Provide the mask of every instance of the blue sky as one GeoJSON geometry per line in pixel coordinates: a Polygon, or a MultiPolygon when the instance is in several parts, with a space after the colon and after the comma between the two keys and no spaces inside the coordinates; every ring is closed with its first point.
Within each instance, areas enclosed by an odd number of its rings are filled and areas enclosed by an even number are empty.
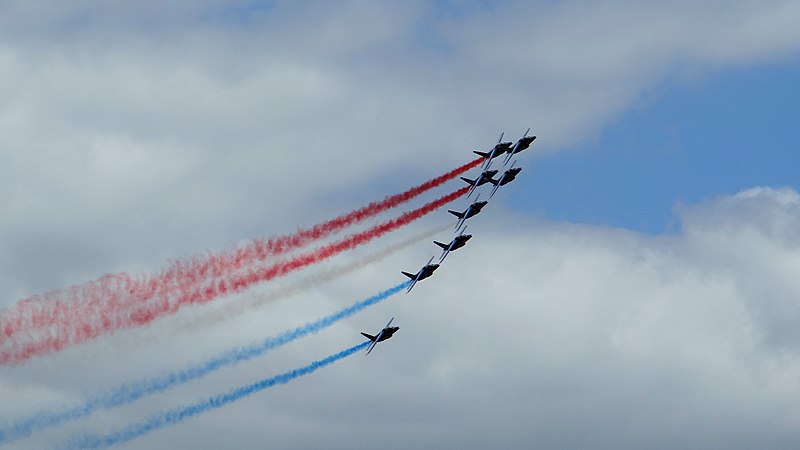
{"type": "MultiPolygon", "coordinates": [[[[728,69],[699,79],[676,81],[656,89],[603,130],[600,135],[562,152],[527,157],[523,160],[525,175],[519,184],[525,188],[509,191],[509,202],[514,207],[529,210],[549,219],[626,228],[653,234],[676,230],[673,209],[678,202],[691,203],[724,195],[731,195],[753,186],[798,187],[797,175],[800,159],[797,144],[800,140],[800,131],[796,118],[800,112],[800,61],[795,59],[761,66],[728,69]]],[[[546,134],[537,145],[547,146],[546,134]]]]}

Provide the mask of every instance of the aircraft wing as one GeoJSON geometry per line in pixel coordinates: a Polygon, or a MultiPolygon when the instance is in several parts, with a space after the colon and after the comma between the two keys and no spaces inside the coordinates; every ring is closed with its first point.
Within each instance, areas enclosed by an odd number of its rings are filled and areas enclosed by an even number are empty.
{"type": "Polygon", "coordinates": [[[470,188],[467,195],[467,197],[468,199],[475,190],[480,179],[480,177],[475,179],[470,188]]]}
{"type": "Polygon", "coordinates": [[[378,341],[377,342],[377,338],[379,338],[382,333],[378,333],[380,334],[377,337],[376,335],[376,340],[372,341],[368,346],[367,348],[366,355],[365,356],[370,354],[371,352],[375,347],[378,341]]]}
{"type": "Polygon", "coordinates": [[[469,213],[470,210],[472,206],[470,205],[467,209],[462,217],[458,220],[456,225],[455,228],[457,230],[463,225],[466,219],[467,213],[469,213]]]}
{"type": "Polygon", "coordinates": [[[413,280],[411,282],[406,292],[409,293],[413,288],[417,282],[418,281],[419,273],[418,273],[416,278],[413,280]]]}
{"type": "MultiPolygon", "coordinates": [[[[417,272],[416,276],[407,289],[408,294],[419,280],[419,278],[422,273],[422,269],[421,269],[417,272]]],[[[432,256],[428,262],[424,267],[430,264],[435,256],[432,256]]],[[[391,324],[391,319],[390,322],[391,324]]]]}
{"type": "Polygon", "coordinates": [[[455,239],[453,239],[446,250],[445,250],[440,258],[439,262],[442,263],[446,257],[450,252],[451,251],[453,246],[455,243],[455,239]]]}
{"type": "MultiPolygon", "coordinates": [[[[491,164],[492,159],[496,156],[495,155],[497,149],[497,145],[495,145],[489,155],[486,165],[483,169],[488,169],[488,168],[491,164]]],[[[498,140],[497,144],[499,145],[501,142],[504,135],[504,132],[502,132],[498,140]]]]}
{"type": "MultiPolygon", "coordinates": [[[[448,247],[443,253],[441,257],[439,262],[442,263],[448,254],[452,251],[452,247],[455,245],[456,241],[455,237],[454,239],[452,239],[448,247]]],[[[467,227],[465,225],[460,231],[457,237],[463,235],[467,227]]]]}
{"type": "Polygon", "coordinates": [[[490,194],[490,198],[494,197],[493,196],[500,186],[501,183],[504,179],[506,175],[505,176],[505,172],[498,181],[498,183],[494,185],[492,190],[490,194]]]}
{"type": "Polygon", "coordinates": [[[494,186],[490,195],[490,199],[491,198],[501,185],[502,183],[511,171],[513,170],[517,160],[515,160],[512,164],[510,168],[505,172],[503,174],[498,181],[498,183],[494,186]]]}
{"type": "Polygon", "coordinates": [[[522,139],[523,139],[527,136],[530,131],[530,128],[528,128],[523,136],[514,146],[508,154],[503,163],[504,167],[508,163],[517,150],[518,146],[522,139]]]}
{"type": "Polygon", "coordinates": [[[366,354],[365,356],[370,354],[380,340],[384,333],[384,330],[389,327],[392,322],[394,318],[395,317],[392,317],[385,327],[375,336],[375,338],[370,344],[367,348],[366,354]]]}
{"type": "Polygon", "coordinates": [[[490,194],[490,198],[492,197],[502,184],[505,180],[509,173],[516,163],[516,159],[508,171],[504,172],[503,174],[498,180],[497,184],[495,184],[490,194]]]}

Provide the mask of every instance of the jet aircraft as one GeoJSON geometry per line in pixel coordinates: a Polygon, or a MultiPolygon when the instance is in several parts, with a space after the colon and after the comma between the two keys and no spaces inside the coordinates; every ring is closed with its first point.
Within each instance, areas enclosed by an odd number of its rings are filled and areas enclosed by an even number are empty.
{"type": "Polygon", "coordinates": [[[504,166],[509,162],[514,155],[521,152],[529,147],[537,137],[535,136],[527,136],[531,128],[528,128],[523,137],[517,141],[513,148],[509,149],[507,152],[508,154],[503,163],[504,166]]]}
{"type": "Polygon", "coordinates": [[[497,144],[493,147],[491,151],[487,152],[474,151],[472,152],[481,156],[486,160],[484,169],[485,167],[487,170],[492,159],[501,155],[511,150],[512,142],[501,142],[504,135],[502,132],[497,144]]]}
{"type": "Polygon", "coordinates": [[[412,280],[412,281],[407,290],[407,294],[414,287],[416,283],[422,280],[431,276],[439,266],[439,264],[431,264],[434,257],[431,257],[427,264],[422,268],[415,274],[413,274],[406,272],[400,272],[412,280]]]}
{"type": "Polygon", "coordinates": [[[459,220],[456,225],[455,230],[459,229],[466,219],[470,218],[476,215],[481,212],[482,208],[489,202],[485,201],[478,201],[480,194],[479,194],[475,202],[470,205],[464,212],[461,212],[450,210],[447,211],[459,218],[459,220]]]}
{"type": "Polygon", "coordinates": [[[370,353],[378,343],[388,339],[392,337],[395,332],[399,330],[399,327],[389,327],[395,317],[392,317],[385,327],[375,336],[362,332],[360,333],[372,342],[367,346],[366,356],[370,353]]]}
{"type": "Polygon", "coordinates": [[[522,169],[521,167],[515,168],[516,160],[509,169],[505,171],[501,177],[498,180],[492,179],[488,181],[494,185],[494,187],[491,192],[490,199],[495,193],[500,186],[503,186],[513,181],[522,169]]]}
{"type": "Polygon", "coordinates": [[[464,233],[467,227],[465,226],[462,230],[460,234],[455,237],[449,244],[446,244],[436,241],[433,242],[444,250],[439,262],[442,263],[446,257],[449,253],[465,246],[467,242],[472,238],[472,235],[465,235],[464,233]]]}
{"type": "Polygon", "coordinates": [[[490,181],[498,172],[498,170],[486,170],[481,173],[479,177],[474,180],[471,180],[465,177],[461,177],[462,180],[468,183],[471,187],[468,193],[467,198],[474,192],[475,188],[483,185],[490,181]]]}

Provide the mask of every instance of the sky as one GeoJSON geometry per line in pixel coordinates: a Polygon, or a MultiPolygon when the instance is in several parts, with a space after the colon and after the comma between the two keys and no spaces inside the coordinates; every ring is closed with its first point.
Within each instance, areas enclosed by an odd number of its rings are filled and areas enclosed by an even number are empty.
{"type": "Polygon", "coordinates": [[[800,69],[796,61],[789,60],[706,75],[699,79],[674,81],[658,87],[596,136],[561,153],[537,159],[534,166],[535,174],[525,180],[535,191],[558,190],[571,197],[566,202],[561,196],[533,195],[516,189],[509,200],[518,208],[530,208],[547,217],[565,221],[622,227],[650,233],[671,231],[676,225],[672,208],[678,203],[691,203],[732,193],[747,186],[795,187],[796,183],[793,168],[797,166],[797,153],[784,143],[799,141],[798,130],[785,118],[793,113],[800,98],[794,82],[800,69]]]}
{"type": "MultiPolygon", "coordinates": [[[[59,448],[80,433],[108,433],[165,411],[307,364],[361,342],[360,331],[374,333],[392,317],[401,330],[368,357],[353,355],[311,374],[118,446],[122,448],[531,448],[794,448],[800,443],[800,306],[800,189],[796,180],[800,59],[800,1],[687,2],[577,1],[304,2],[190,1],[105,3],[88,0],[77,3],[0,1],[0,307],[9,308],[25,297],[91,281],[109,273],[154,274],[176,261],[295,231],[406,189],[471,160],[471,150],[489,150],[501,132],[514,141],[530,126],[537,142],[516,159],[523,172],[469,222],[470,244],[450,256],[432,278],[311,336],[174,389],[14,441],[7,448],[59,448]]],[[[443,209],[387,236],[302,271],[132,329],[14,366],[0,367],[0,426],[36,411],[56,409],[118,385],[173,371],[307,323],[389,288],[439,252],[430,241],[451,239],[453,219],[443,209]]],[[[412,202],[332,237],[329,241],[389,219],[462,185],[456,180],[412,202]]],[[[447,208],[464,209],[470,202],[463,198],[447,208]]]]}

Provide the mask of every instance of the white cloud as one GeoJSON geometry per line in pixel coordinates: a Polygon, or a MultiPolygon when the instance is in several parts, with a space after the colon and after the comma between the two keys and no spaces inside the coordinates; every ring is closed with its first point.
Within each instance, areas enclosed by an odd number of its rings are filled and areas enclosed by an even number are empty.
{"type": "MultiPolygon", "coordinates": [[[[393,448],[457,445],[467,448],[510,447],[630,448],[692,446],[723,448],[791,448],[800,438],[796,432],[800,341],[795,339],[797,276],[800,252],[773,231],[786,224],[800,225],[794,191],[759,188],[682,209],[683,232],[668,236],[645,236],[623,230],[516,219],[504,221],[502,211],[490,208],[469,225],[475,236],[468,246],[452,255],[434,277],[419,284],[409,296],[402,294],[315,337],[311,337],[242,366],[88,421],[93,430],[111,429],[169,407],[244,384],[327,354],[358,340],[357,332],[379,327],[393,314],[402,330],[367,359],[358,355],[313,375],[132,443],[130,448],[198,445],[246,448],[259,441],[280,447],[311,446],[370,448],[380,444],[393,448]],[[753,214],[753,206],[771,209],[771,214],[753,214]]],[[[6,371],[6,383],[30,388],[55,384],[66,392],[107,386],[199,358],[305,320],[386,287],[397,279],[397,271],[419,265],[421,252],[433,250],[420,244],[381,264],[336,281],[316,293],[265,307],[258,315],[165,342],[160,347],[128,350],[130,358],[120,362],[113,341],[136,339],[136,331],[6,371]],[[99,370],[83,381],[81,366],[89,353],[99,370]],[[55,381],[41,370],[47,366],[67,375],[55,381]],[[191,348],[178,357],[171,348],[191,348]]],[[[75,424],[43,436],[54,440],[86,425],[75,424]]],[[[48,404],[34,396],[16,401],[48,404]]]]}
{"type": "MultiPolygon", "coordinates": [[[[589,136],[650,90],[677,76],[794,57],[799,46],[797,2],[644,3],[619,1],[455,6],[456,11],[437,12],[429,5],[284,3],[249,14],[246,6],[225,16],[226,2],[121,5],[4,3],[0,16],[0,304],[119,270],[156,271],[169,259],[223,247],[239,239],[280,233],[310,224],[461,164],[475,145],[490,145],[498,130],[516,134],[533,125],[544,151],[560,150],[589,136]]],[[[450,257],[438,274],[413,293],[277,354],[172,393],[89,421],[90,428],[113,427],[155,411],[298,365],[352,341],[362,326],[376,327],[397,313],[402,332],[368,360],[358,356],[306,379],[134,443],[129,447],[356,447],[566,447],[793,447],[797,440],[797,351],[798,193],[790,189],[755,188],[733,196],[677,208],[684,226],[679,235],[650,237],[618,230],[538,222],[524,216],[497,226],[498,210],[479,217],[470,246],[450,257]]],[[[4,418],[24,409],[172,367],[286,327],[390,285],[400,269],[412,269],[428,255],[411,248],[404,256],[338,281],[298,302],[270,305],[256,317],[117,357],[114,342],[138,336],[135,331],[2,372],[4,418]]],[[[48,444],[84,426],[83,422],[18,444],[22,448],[48,444]]]]}
{"type": "Polygon", "coordinates": [[[474,146],[489,145],[500,128],[512,135],[530,126],[543,132],[539,150],[555,150],[582,139],[636,101],[642,93],[680,70],[704,70],[795,55],[798,44],[790,18],[796,16],[794,3],[739,3],[735,6],[623,3],[506,4],[494,7],[454,6],[459,12],[437,12],[425,5],[355,4],[302,6],[289,2],[248,13],[246,4],[234,5],[226,16],[223,3],[139,4],[110,8],[90,1],[74,7],[40,8],[22,2],[6,4],[0,60],[4,81],[0,90],[0,206],[5,212],[0,227],[10,248],[3,272],[7,273],[41,264],[40,243],[53,237],[49,229],[58,224],[63,240],[109,251],[90,265],[91,255],[66,254],[45,272],[61,273],[15,287],[3,282],[5,299],[100,276],[103,271],[157,266],[165,259],[221,246],[245,236],[286,229],[326,217],[358,201],[375,198],[370,192],[392,192],[407,182],[388,185],[380,180],[399,180],[398,165],[421,180],[452,166],[474,146]],[[64,268],[66,259],[74,261],[74,272],[64,268]],[[125,256],[108,265],[110,254],[125,256]],[[303,218],[303,210],[320,212],[303,218]]]}

